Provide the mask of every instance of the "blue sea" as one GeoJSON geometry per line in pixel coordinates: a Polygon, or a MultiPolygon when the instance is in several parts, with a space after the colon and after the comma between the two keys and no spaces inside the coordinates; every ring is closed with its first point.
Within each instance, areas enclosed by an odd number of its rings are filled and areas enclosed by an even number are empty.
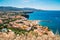
{"type": "Polygon", "coordinates": [[[60,11],[36,11],[30,14],[29,15],[29,20],[43,20],[39,22],[40,25],[46,27],[46,26],[55,33],[57,31],[59,31],[60,34],[60,11]]]}

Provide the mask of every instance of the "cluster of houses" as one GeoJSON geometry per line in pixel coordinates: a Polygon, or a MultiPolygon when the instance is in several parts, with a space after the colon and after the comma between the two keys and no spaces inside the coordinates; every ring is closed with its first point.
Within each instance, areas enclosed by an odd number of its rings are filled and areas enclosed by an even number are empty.
{"type": "MultiPolygon", "coordinates": [[[[54,37],[54,33],[48,29],[48,27],[43,27],[43,26],[41,26],[38,24],[39,23],[39,20],[27,20],[27,18],[23,16],[20,15],[16,15],[14,14],[14,16],[9,16],[10,15],[10,13],[7,14],[7,15],[5,14],[5,16],[6,18],[2,18],[2,17],[0,17],[0,24],[5,23],[2,20],[4,20],[4,19],[16,19],[17,20],[11,21],[9,22],[7,27],[9,27],[9,28],[12,27],[12,28],[18,28],[19,29],[27,30],[27,31],[33,30],[33,32],[35,32],[38,33],[39,35],[44,35],[44,34],[49,35],[49,36],[54,37]],[[9,15],[8,14],[9,14],[9,15]]],[[[4,15],[1,14],[3,17],[4,15]]],[[[13,14],[12,12],[11,14],[13,14]]]]}

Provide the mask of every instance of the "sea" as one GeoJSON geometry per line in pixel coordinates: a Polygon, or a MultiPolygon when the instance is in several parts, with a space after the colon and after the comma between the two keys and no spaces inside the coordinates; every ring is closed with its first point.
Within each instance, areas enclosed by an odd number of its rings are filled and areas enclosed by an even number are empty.
{"type": "Polygon", "coordinates": [[[36,11],[30,14],[29,15],[29,20],[40,20],[39,25],[44,26],[42,27],[47,27],[55,33],[58,31],[60,34],[60,11],[36,11]]]}

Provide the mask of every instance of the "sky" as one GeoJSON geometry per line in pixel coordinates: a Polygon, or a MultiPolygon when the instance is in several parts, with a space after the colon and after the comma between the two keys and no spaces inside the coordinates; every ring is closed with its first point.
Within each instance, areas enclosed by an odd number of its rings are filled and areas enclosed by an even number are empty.
{"type": "Polygon", "coordinates": [[[0,0],[0,6],[9,6],[21,8],[26,8],[24,7],[28,8],[26,7],[31,8],[39,9],[48,10],[60,10],[60,0],[0,0]]]}

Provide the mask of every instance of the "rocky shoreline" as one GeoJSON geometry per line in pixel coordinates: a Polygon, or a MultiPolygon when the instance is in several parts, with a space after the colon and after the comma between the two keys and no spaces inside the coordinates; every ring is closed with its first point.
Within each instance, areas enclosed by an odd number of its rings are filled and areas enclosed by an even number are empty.
{"type": "Polygon", "coordinates": [[[9,19],[9,18],[5,20],[0,20],[0,24],[4,24],[0,27],[0,40],[55,40],[55,35],[51,30],[50,31],[48,27],[44,27],[39,25],[38,22],[39,24],[39,20],[26,20],[28,19],[22,16],[15,16],[13,19],[13,17],[9,19]]]}

